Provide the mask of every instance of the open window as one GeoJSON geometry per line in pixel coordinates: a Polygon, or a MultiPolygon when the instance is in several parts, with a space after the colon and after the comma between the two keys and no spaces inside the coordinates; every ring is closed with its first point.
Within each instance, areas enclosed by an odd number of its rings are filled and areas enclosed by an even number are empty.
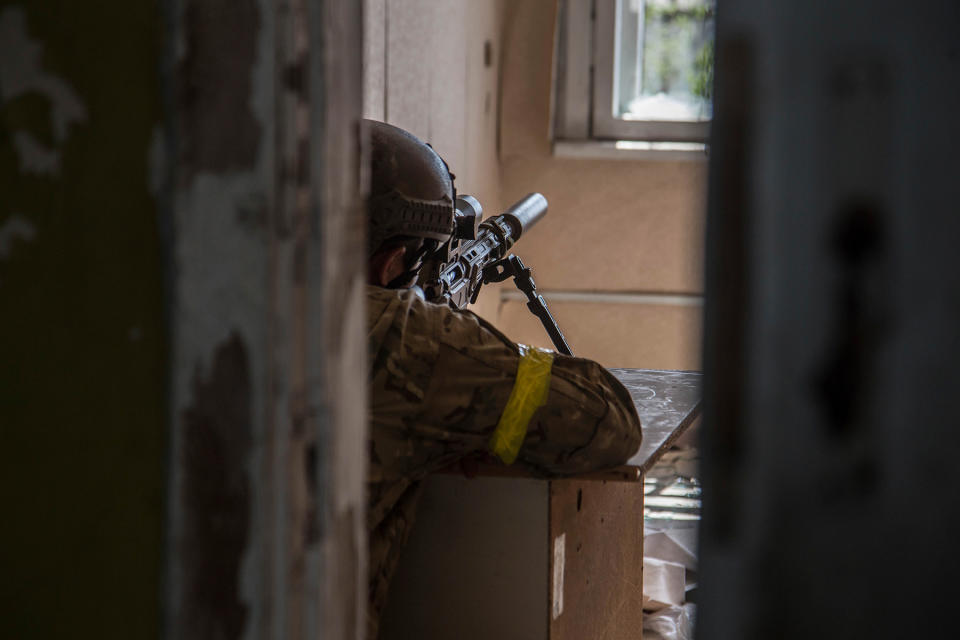
{"type": "Polygon", "coordinates": [[[648,149],[701,150],[708,137],[712,108],[713,44],[715,0],[562,0],[559,16],[555,113],[555,138],[559,141],[609,141],[626,142],[626,148],[646,144],[648,149]]]}

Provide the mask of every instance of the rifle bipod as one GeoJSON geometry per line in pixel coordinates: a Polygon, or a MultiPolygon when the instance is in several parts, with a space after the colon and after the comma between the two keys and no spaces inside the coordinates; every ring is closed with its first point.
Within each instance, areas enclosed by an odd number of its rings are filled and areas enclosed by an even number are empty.
{"type": "Polygon", "coordinates": [[[517,288],[525,294],[528,300],[527,307],[535,316],[539,318],[554,344],[558,352],[565,355],[573,355],[565,339],[542,296],[537,293],[535,284],[530,269],[524,265],[519,257],[511,254],[504,258],[487,266],[483,270],[483,278],[485,283],[492,282],[501,282],[507,278],[512,277],[517,288]]]}

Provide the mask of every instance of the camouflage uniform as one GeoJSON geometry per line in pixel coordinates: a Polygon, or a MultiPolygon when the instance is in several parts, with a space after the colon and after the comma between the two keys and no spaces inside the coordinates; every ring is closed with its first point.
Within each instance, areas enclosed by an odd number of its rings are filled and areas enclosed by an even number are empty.
{"type": "MultiPolygon", "coordinates": [[[[490,451],[487,445],[513,389],[520,353],[518,346],[475,314],[425,302],[410,290],[393,290],[370,286],[367,292],[372,411],[368,525],[370,533],[370,638],[375,637],[377,620],[399,552],[411,528],[421,479],[427,474],[450,465],[471,454],[490,451]]],[[[640,424],[632,400],[622,385],[597,363],[579,358],[555,355],[546,404],[534,413],[516,463],[542,475],[572,474],[622,464],[638,449],[641,439],[640,424]]]]}

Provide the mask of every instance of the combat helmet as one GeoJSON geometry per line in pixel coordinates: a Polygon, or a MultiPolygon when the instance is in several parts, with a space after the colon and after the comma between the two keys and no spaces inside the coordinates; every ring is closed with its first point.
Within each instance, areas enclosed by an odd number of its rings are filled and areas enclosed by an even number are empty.
{"type": "Polygon", "coordinates": [[[365,120],[364,124],[369,134],[371,158],[368,245],[368,255],[372,255],[387,239],[400,236],[427,239],[435,247],[449,240],[455,229],[455,204],[456,197],[452,174],[443,160],[431,147],[403,129],[378,121],[365,120]]]}

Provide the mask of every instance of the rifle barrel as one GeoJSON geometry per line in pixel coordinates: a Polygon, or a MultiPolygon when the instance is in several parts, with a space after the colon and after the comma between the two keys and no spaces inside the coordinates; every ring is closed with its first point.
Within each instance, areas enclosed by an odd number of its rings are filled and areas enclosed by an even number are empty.
{"type": "Polygon", "coordinates": [[[540,193],[531,193],[514,204],[501,215],[509,222],[514,232],[513,236],[514,240],[520,239],[521,235],[531,228],[546,215],[548,207],[547,199],[540,193]]]}

